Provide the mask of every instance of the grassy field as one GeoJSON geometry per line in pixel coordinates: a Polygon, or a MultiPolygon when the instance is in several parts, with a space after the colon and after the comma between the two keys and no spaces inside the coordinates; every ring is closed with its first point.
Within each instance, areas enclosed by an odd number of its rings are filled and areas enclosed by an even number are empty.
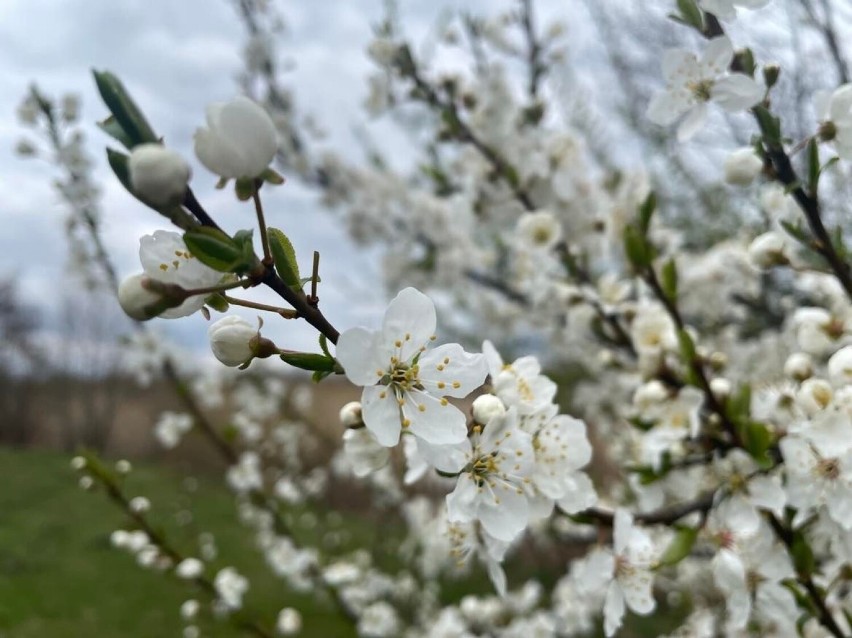
{"type": "MultiPolygon", "coordinates": [[[[109,533],[126,522],[121,513],[101,494],[79,490],[67,456],[50,452],[0,450],[0,464],[5,483],[0,491],[0,638],[74,638],[87,637],[158,638],[183,635],[179,607],[184,600],[196,596],[193,586],[137,567],[132,556],[109,547],[109,533]]],[[[295,595],[268,574],[244,529],[235,520],[232,496],[213,482],[200,481],[190,497],[177,474],[161,468],[139,468],[127,480],[128,493],[149,495],[153,502],[152,516],[187,553],[195,550],[198,531],[214,531],[220,556],[217,566],[229,565],[229,557],[236,557],[239,568],[252,578],[247,602],[271,627],[279,607],[286,602],[302,611],[308,636],[347,636],[353,633],[326,608],[308,597],[295,595]],[[189,507],[198,524],[177,525],[175,513],[189,507]]],[[[350,543],[359,543],[371,534],[368,522],[346,521],[350,543]]],[[[238,631],[218,623],[202,624],[205,636],[238,636],[238,631]]],[[[325,527],[341,527],[339,519],[318,522],[325,527]]],[[[305,536],[314,532],[303,528],[305,536]]]]}
{"type": "MultiPolygon", "coordinates": [[[[180,637],[184,626],[178,612],[182,602],[189,598],[205,599],[192,585],[136,566],[132,556],[109,545],[109,532],[126,524],[126,519],[100,492],[88,493],[79,488],[66,455],[43,451],[13,451],[0,449],[0,465],[5,482],[0,492],[0,638],[153,638],[180,637]]],[[[233,563],[252,580],[246,607],[270,628],[281,606],[299,608],[306,625],[302,635],[311,638],[351,637],[354,631],[327,606],[311,597],[291,592],[264,567],[250,535],[235,519],[233,498],[215,477],[197,479],[197,485],[190,490],[179,473],[167,467],[137,466],[124,485],[129,496],[143,494],[152,499],[151,517],[183,553],[197,555],[199,532],[214,531],[219,551],[214,570],[233,563]],[[192,523],[186,520],[186,512],[192,512],[192,523]]],[[[317,510],[296,512],[290,522],[301,542],[309,544],[322,536],[318,531],[336,531],[336,552],[346,552],[358,547],[369,547],[385,568],[394,567],[399,539],[392,526],[382,523],[379,534],[376,522],[352,515],[327,514],[317,510]]],[[[548,584],[561,576],[563,561],[551,555],[516,555],[508,572],[515,587],[533,575],[548,584]]],[[[628,616],[622,638],[657,636],[663,629],[670,631],[687,611],[680,608],[650,619],[628,616]]],[[[463,582],[446,583],[442,597],[448,602],[468,593],[488,593],[492,591],[482,572],[476,572],[463,582]]],[[[199,622],[205,637],[244,636],[231,626],[208,621],[199,622]]]]}

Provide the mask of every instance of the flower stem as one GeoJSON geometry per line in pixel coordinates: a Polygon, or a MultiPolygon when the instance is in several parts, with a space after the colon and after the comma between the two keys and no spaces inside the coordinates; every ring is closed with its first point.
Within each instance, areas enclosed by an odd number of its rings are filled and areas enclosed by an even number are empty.
{"type": "Polygon", "coordinates": [[[298,313],[294,310],[274,306],[237,298],[227,295],[223,295],[224,299],[230,304],[249,308],[271,312],[275,313],[286,319],[294,319],[298,317],[298,313]]]}
{"type": "Polygon", "coordinates": [[[273,259],[271,255],[263,209],[259,194],[259,186],[256,182],[252,194],[252,198],[254,202],[258,221],[260,235],[264,257],[262,262],[266,265],[273,265],[273,259]]]}

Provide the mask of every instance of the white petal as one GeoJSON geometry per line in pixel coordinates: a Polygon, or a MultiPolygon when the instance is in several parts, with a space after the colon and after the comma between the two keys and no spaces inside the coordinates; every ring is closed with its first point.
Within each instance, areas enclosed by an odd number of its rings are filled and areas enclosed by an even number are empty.
{"type": "Polygon", "coordinates": [[[451,493],[446,496],[447,514],[449,522],[456,522],[465,523],[474,520],[476,513],[476,501],[479,494],[478,488],[474,480],[469,474],[466,473],[459,476],[455,489],[451,493]]]}
{"type": "Polygon", "coordinates": [[[695,105],[678,127],[677,136],[678,141],[683,142],[687,141],[693,137],[703,126],[706,120],[707,114],[707,104],[702,102],[695,105]]]}
{"type": "Polygon", "coordinates": [[[628,607],[635,612],[639,614],[647,614],[654,610],[656,603],[652,594],[653,578],[652,572],[648,570],[639,569],[635,569],[622,575],[619,579],[623,594],[628,607]]]}
{"type": "Polygon", "coordinates": [[[277,134],[272,120],[262,107],[246,97],[240,96],[221,107],[217,114],[218,133],[225,139],[235,153],[241,157],[240,177],[255,177],[261,174],[269,165],[278,149],[277,134]]]}
{"type": "Polygon", "coordinates": [[[478,517],[486,531],[496,539],[509,542],[518,536],[527,525],[529,514],[529,509],[526,496],[513,486],[498,484],[493,489],[493,499],[482,498],[478,510],[478,517]]]}
{"type": "Polygon", "coordinates": [[[336,348],[336,357],[342,366],[348,379],[356,385],[369,386],[378,382],[385,374],[388,362],[380,358],[377,348],[378,335],[373,331],[358,327],[344,331],[340,336],[336,348]]]}
{"type": "Polygon", "coordinates": [[[613,534],[615,554],[622,555],[628,546],[633,529],[633,518],[631,513],[627,509],[619,508],[615,510],[614,519],[614,529],[613,534]]]}
{"type": "Polygon", "coordinates": [[[458,408],[443,400],[421,391],[412,391],[405,394],[405,402],[402,407],[403,417],[410,422],[408,426],[411,433],[429,443],[440,445],[460,443],[466,439],[467,435],[466,417],[458,408]]]}
{"type": "Polygon", "coordinates": [[[401,426],[401,420],[398,402],[392,390],[385,386],[369,386],[364,388],[362,396],[362,413],[366,427],[373,433],[380,444],[387,447],[394,447],[399,441],[401,426]]]}
{"type": "Polygon", "coordinates": [[[604,625],[605,633],[608,638],[614,635],[621,626],[625,610],[625,603],[622,591],[617,581],[612,581],[608,589],[605,600],[604,609],[604,625]]]}
{"type": "Polygon", "coordinates": [[[488,373],[487,363],[483,355],[468,353],[458,344],[445,344],[423,354],[418,362],[420,369],[419,378],[428,392],[437,396],[465,397],[483,384],[488,373]]]}
{"type": "Polygon", "coordinates": [[[704,51],[699,62],[701,77],[704,79],[713,79],[727,71],[728,67],[733,59],[734,53],[733,45],[727,36],[721,36],[710,40],[704,51]]]}
{"type": "Polygon", "coordinates": [[[786,503],[786,495],[781,484],[780,479],[776,476],[757,476],[749,481],[748,486],[748,492],[753,504],[763,509],[773,512],[779,516],[783,513],[783,509],[786,503]]]}
{"type": "Polygon", "coordinates": [[[735,73],[720,79],[715,83],[711,92],[712,100],[726,110],[732,112],[748,109],[762,100],[765,92],[764,87],[753,79],[743,74],[735,73]]]}
{"type": "Polygon", "coordinates": [[[662,68],[664,77],[670,88],[679,88],[685,85],[689,82],[699,79],[699,70],[698,61],[695,55],[690,51],[675,48],[666,50],[663,54],[662,61],[662,68]]]}
{"type": "Polygon", "coordinates": [[[414,288],[409,287],[401,291],[390,303],[385,313],[382,330],[383,340],[386,344],[393,344],[396,349],[398,358],[402,361],[408,361],[435,335],[436,323],[436,313],[434,305],[430,298],[414,288]]]}
{"type": "Polygon", "coordinates": [[[568,476],[565,481],[566,489],[563,497],[558,500],[557,504],[561,510],[568,514],[574,514],[594,506],[597,501],[597,495],[593,484],[590,478],[585,474],[581,472],[577,472],[568,476]]]}
{"type": "Polygon", "coordinates": [[[416,446],[419,453],[431,466],[442,472],[449,473],[459,473],[467,463],[471,450],[470,440],[466,438],[460,443],[453,445],[434,445],[422,439],[415,437],[406,437],[407,440],[416,440],[416,446]]]}
{"type": "Polygon", "coordinates": [[[685,89],[671,89],[656,93],[651,100],[646,111],[646,116],[653,122],[661,126],[668,126],[672,124],[682,115],[690,109],[695,102],[695,100],[691,93],[685,89]]]}

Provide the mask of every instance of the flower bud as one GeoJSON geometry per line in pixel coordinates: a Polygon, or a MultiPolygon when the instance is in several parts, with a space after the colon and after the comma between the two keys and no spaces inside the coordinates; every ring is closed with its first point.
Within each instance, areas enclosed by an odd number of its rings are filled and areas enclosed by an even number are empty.
{"type": "Polygon", "coordinates": [[[297,634],[301,631],[302,625],[302,618],[300,612],[293,608],[288,607],[281,610],[278,616],[276,624],[276,630],[280,635],[288,636],[297,634]]]}
{"type": "Polygon", "coordinates": [[[195,134],[195,152],[202,164],[214,173],[225,178],[255,178],[261,175],[268,167],[278,149],[277,135],[273,121],[263,108],[248,98],[240,96],[229,102],[211,104],[207,109],[207,128],[199,128],[195,134]]]}
{"type": "Polygon", "coordinates": [[[152,319],[169,309],[180,305],[183,301],[184,297],[179,294],[180,290],[178,286],[171,286],[151,279],[143,274],[128,276],[120,285],[117,294],[119,303],[123,311],[132,318],[141,321],[152,319]],[[174,295],[163,294],[173,289],[174,295]]]}
{"type": "Polygon", "coordinates": [[[346,404],[340,409],[339,417],[343,426],[347,428],[355,428],[364,426],[361,403],[357,401],[353,401],[346,404]]]}
{"type": "Polygon", "coordinates": [[[813,375],[813,362],[811,356],[802,352],[798,352],[790,355],[787,359],[784,365],[784,371],[785,375],[799,381],[803,381],[813,375]]]}
{"type": "Polygon", "coordinates": [[[177,153],[159,144],[149,143],[136,146],[131,153],[128,163],[130,181],[134,191],[141,199],[156,206],[160,206],[172,203],[178,203],[183,200],[191,173],[190,168],[184,159],[177,153]]]}
{"type": "Polygon", "coordinates": [[[130,510],[135,513],[144,513],[150,510],[151,505],[149,499],[142,496],[138,496],[130,500],[129,505],[130,510]]]}
{"type": "Polygon", "coordinates": [[[754,149],[750,147],[745,147],[732,152],[725,160],[724,167],[725,181],[730,184],[742,186],[748,186],[760,174],[763,168],[763,163],[760,158],[756,155],[754,149]]]}
{"type": "Polygon", "coordinates": [[[727,378],[721,377],[715,377],[710,382],[710,388],[714,396],[720,399],[726,398],[730,396],[732,388],[732,384],[727,378]]]}
{"type": "Polygon", "coordinates": [[[770,231],[755,238],[750,245],[748,249],[748,255],[751,262],[754,266],[760,269],[767,269],[771,267],[788,263],[788,259],[784,252],[786,247],[786,242],[783,236],[776,232],[770,231]]]}
{"type": "Polygon", "coordinates": [[[501,399],[494,395],[489,394],[485,394],[478,397],[473,401],[472,408],[473,417],[476,422],[484,425],[488,423],[492,418],[504,415],[506,412],[506,408],[501,399]]]}
{"type": "Polygon", "coordinates": [[[217,359],[227,366],[238,367],[253,357],[251,342],[258,334],[259,329],[240,317],[232,315],[222,318],[211,325],[208,330],[208,336],[210,340],[212,350],[217,359]]]}

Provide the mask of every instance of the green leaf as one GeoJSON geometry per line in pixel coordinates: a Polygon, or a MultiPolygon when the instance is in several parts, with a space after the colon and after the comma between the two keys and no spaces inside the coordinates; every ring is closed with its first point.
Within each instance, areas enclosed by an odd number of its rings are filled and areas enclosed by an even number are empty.
{"type": "Polygon", "coordinates": [[[751,388],[749,384],[744,384],[739,388],[738,392],[730,397],[727,404],[729,418],[736,424],[744,423],[749,419],[751,411],[751,388]]]}
{"type": "Polygon", "coordinates": [[[675,565],[681,561],[689,555],[696,541],[698,534],[698,528],[685,527],[678,527],[674,537],[659,559],[660,565],[675,565]]]}
{"type": "Polygon", "coordinates": [[[297,368],[314,371],[333,373],[335,368],[335,360],[323,354],[304,353],[296,352],[286,352],[279,355],[283,361],[297,368]]]}
{"type": "Polygon", "coordinates": [[[236,272],[242,264],[243,256],[241,246],[225,233],[218,229],[207,227],[202,227],[197,229],[189,231],[184,234],[184,240],[191,253],[203,263],[211,268],[220,272],[236,272]]]}
{"type": "Polygon", "coordinates": [[[737,52],[734,58],[733,68],[740,71],[753,78],[756,70],[756,66],[753,53],[750,48],[746,48],[737,52]]]}
{"type": "Polygon", "coordinates": [[[640,206],[639,211],[640,228],[643,235],[647,235],[654,212],[655,213],[657,205],[657,201],[655,193],[652,190],[640,206]]]}
{"type": "Polygon", "coordinates": [[[810,577],[813,573],[816,565],[816,561],[813,552],[801,531],[794,531],[793,542],[792,540],[790,551],[797,574],[803,577],[810,577]]]}
{"type": "Polygon", "coordinates": [[[686,330],[678,330],[678,338],[680,349],[681,358],[686,369],[685,379],[688,384],[695,386],[699,385],[693,365],[698,365],[698,360],[695,345],[692,338],[686,330]]]}
{"type": "Polygon", "coordinates": [[[809,141],[807,147],[808,188],[811,195],[816,196],[818,189],[818,185],[821,171],[818,142],[814,136],[809,141]]]}
{"type": "Polygon", "coordinates": [[[631,224],[625,227],[624,232],[624,240],[625,252],[629,260],[636,270],[642,270],[648,267],[652,263],[655,252],[652,245],[648,241],[644,234],[643,235],[635,225],[631,224]]]}
{"type": "Polygon", "coordinates": [[[703,31],[703,13],[695,0],[677,0],[677,5],[682,21],[700,31],[703,31]]]}
{"type": "Polygon", "coordinates": [[[771,466],[771,460],[768,455],[768,451],[773,443],[773,436],[767,427],[761,423],[749,420],[744,425],[740,427],[740,436],[743,446],[756,462],[763,467],[771,466]]]}
{"type": "Polygon", "coordinates": [[[99,128],[127,148],[131,149],[133,145],[133,141],[128,135],[112,114],[104,120],[96,123],[99,128]]]}
{"type": "Polygon", "coordinates": [[[125,137],[129,144],[124,144],[130,149],[139,144],[160,142],[158,138],[142,113],[118,78],[110,72],[102,71],[93,71],[97,88],[104,102],[114,117],[116,124],[123,132],[125,137]]]}
{"type": "Polygon", "coordinates": [[[324,334],[320,333],[319,338],[319,344],[321,349],[326,356],[333,359],[333,357],[330,352],[328,346],[328,342],[327,338],[324,334]]]}
{"type": "Polygon", "coordinates": [[[777,149],[782,149],[782,136],[780,119],[776,117],[764,106],[759,105],[752,108],[757,119],[765,143],[772,148],[777,149]]]}
{"type": "MultiPolygon", "coordinates": [[[[281,230],[274,228],[268,228],[267,232],[270,248],[277,272],[283,281],[290,287],[296,289],[301,289],[303,284],[296,259],[295,249],[287,236],[281,230]]],[[[310,281],[310,277],[306,280],[310,281]]]]}
{"type": "Polygon", "coordinates": [[[661,284],[663,292],[670,301],[676,302],[678,293],[678,276],[676,264],[674,258],[670,258],[663,266],[661,272],[661,284]]]}

